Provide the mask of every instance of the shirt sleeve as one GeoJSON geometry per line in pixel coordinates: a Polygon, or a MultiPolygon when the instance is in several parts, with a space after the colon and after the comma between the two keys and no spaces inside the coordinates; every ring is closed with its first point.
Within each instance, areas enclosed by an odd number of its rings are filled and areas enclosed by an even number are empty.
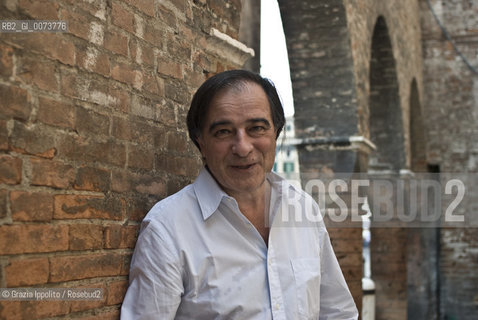
{"type": "Polygon", "coordinates": [[[179,259],[177,255],[173,254],[174,248],[164,237],[165,232],[160,232],[154,223],[150,222],[141,232],[136,245],[131,264],[129,278],[129,285],[121,310],[121,320],[140,319],[174,319],[181,300],[183,289],[181,271],[179,259]]]}
{"type": "Polygon", "coordinates": [[[328,233],[326,231],[323,236],[322,247],[321,253],[322,253],[320,300],[321,301],[319,320],[353,320],[358,319],[358,312],[354,301],[346,283],[332,247],[328,233]]]}

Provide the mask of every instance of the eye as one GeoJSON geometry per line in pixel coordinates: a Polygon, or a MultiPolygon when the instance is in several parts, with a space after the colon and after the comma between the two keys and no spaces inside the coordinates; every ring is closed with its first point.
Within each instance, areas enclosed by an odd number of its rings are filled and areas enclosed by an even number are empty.
{"type": "Polygon", "coordinates": [[[251,132],[253,134],[261,134],[263,133],[268,129],[264,126],[256,125],[258,126],[251,126],[253,127],[249,128],[249,132],[251,132]]]}
{"type": "Polygon", "coordinates": [[[220,129],[214,132],[214,136],[219,138],[226,137],[231,134],[231,130],[223,128],[224,129],[220,129]]]}

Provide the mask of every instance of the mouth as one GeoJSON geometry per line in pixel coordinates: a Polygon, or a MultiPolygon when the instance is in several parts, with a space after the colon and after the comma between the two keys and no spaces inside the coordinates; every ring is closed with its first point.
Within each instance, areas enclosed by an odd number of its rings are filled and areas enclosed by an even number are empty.
{"type": "Polygon", "coordinates": [[[234,169],[241,170],[247,170],[253,167],[254,165],[255,167],[255,163],[251,164],[245,165],[234,165],[230,166],[234,169]]]}

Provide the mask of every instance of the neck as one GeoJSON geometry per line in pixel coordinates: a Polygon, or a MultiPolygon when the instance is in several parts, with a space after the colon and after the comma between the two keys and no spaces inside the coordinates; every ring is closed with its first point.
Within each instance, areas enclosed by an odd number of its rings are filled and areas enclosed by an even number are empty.
{"type": "Polygon", "coordinates": [[[267,246],[269,232],[268,219],[270,203],[271,193],[271,188],[270,184],[266,179],[259,189],[254,192],[250,192],[242,194],[228,194],[235,198],[242,214],[253,224],[264,240],[264,241],[267,246]]]}

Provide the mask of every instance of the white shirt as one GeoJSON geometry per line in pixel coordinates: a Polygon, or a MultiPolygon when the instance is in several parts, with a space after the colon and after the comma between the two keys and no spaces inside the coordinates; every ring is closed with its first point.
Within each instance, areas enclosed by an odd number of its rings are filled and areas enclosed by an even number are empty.
{"type": "Polygon", "coordinates": [[[129,285],[121,310],[121,319],[189,319],[200,320],[223,319],[275,319],[330,319],[345,320],[358,318],[358,313],[333,251],[328,234],[322,220],[313,217],[320,217],[318,206],[306,192],[297,189],[275,174],[269,174],[268,179],[272,187],[269,219],[272,223],[267,247],[258,231],[240,212],[236,201],[222,190],[207,170],[203,169],[195,182],[177,193],[157,203],[144,219],[131,263],[129,285]]]}

